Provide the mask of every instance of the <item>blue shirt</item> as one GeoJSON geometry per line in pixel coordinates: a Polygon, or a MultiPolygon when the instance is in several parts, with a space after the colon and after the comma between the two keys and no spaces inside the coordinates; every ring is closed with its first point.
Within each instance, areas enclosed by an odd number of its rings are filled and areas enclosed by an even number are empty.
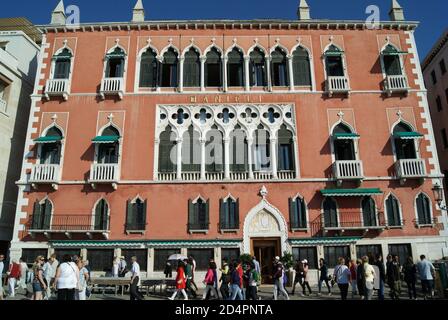
{"type": "Polygon", "coordinates": [[[258,261],[254,259],[253,258],[253,262],[254,264],[255,270],[257,273],[261,273],[260,269],[260,265],[258,261]]]}
{"type": "Polygon", "coordinates": [[[423,280],[433,280],[432,272],[436,271],[433,265],[433,264],[425,259],[419,262],[418,261],[417,267],[420,275],[420,279],[423,280]]]}
{"type": "Polygon", "coordinates": [[[334,273],[336,280],[337,283],[340,284],[349,284],[350,280],[350,272],[349,268],[345,265],[337,265],[335,268],[334,273]]]}

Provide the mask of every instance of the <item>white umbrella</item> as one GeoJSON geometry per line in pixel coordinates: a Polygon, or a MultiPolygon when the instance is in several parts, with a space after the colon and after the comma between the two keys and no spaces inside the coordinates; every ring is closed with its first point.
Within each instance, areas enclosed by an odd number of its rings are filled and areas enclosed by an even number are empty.
{"type": "Polygon", "coordinates": [[[168,261],[181,260],[183,261],[188,259],[188,257],[184,255],[178,254],[174,254],[170,256],[169,255],[168,261]]]}

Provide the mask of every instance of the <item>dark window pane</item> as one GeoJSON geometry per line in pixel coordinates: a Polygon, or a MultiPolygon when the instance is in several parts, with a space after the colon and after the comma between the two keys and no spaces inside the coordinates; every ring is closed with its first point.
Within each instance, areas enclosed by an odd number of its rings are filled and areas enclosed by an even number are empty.
{"type": "Polygon", "coordinates": [[[35,260],[38,256],[43,256],[44,258],[48,258],[48,249],[22,249],[22,257],[27,264],[33,264],[35,260]]]}
{"type": "MultiPolygon", "coordinates": [[[[155,249],[154,252],[154,271],[164,271],[167,260],[171,255],[176,254],[180,254],[182,250],[178,249],[155,249]]],[[[176,270],[177,266],[177,262],[173,261],[171,263],[173,270],[176,270]]]]}
{"type": "Polygon", "coordinates": [[[90,265],[92,271],[111,272],[113,263],[114,254],[114,250],[110,249],[88,249],[87,256],[88,261],[89,259],[89,267],[90,265]]]}
{"type": "Polygon", "coordinates": [[[326,197],[323,204],[324,214],[324,221],[325,227],[330,228],[338,227],[339,226],[338,222],[337,209],[336,201],[332,198],[326,197]]]}
{"type": "Polygon", "coordinates": [[[318,268],[317,249],[316,247],[294,247],[292,250],[294,261],[294,262],[298,259],[301,261],[305,260],[304,259],[308,260],[309,268],[312,269],[316,269],[318,268]]]}
{"type": "Polygon", "coordinates": [[[327,76],[344,76],[344,72],[342,58],[341,56],[327,56],[326,59],[327,76]]]}
{"type": "Polygon", "coordinates": [[[350,260],[350,250],[349,246],[328,246],[324,247],[324,258],[329,268],[334,268],[337,264],[338,266],[338,260],[341,256],[342,257],[346,260],[346,262],[350,260]]]}
{"type": "Polygon", "coordinates": [[[375,261],[370,261],[370,257],[376,258],[377,255],[382,255],[382,249],[381,245],[357,245],[356,248],[357,256],[358,260],[364,256],[368,256],[369,258],[369,263],[373,263],[375,261]]]}
{"type": "Polygon", "coordinates": [[[146,271],[147,269],[147,250],[145,249],[122,249],[121,254],[121,255],[125,257],[125,260],[130,269],[131,263],[131,259],[134,255],[135,256],[137,257],[137,261],[140,266],[140,270],[142,271],[146,271]]]}
{"type": "MultiPolygon", "coordinates": [[[[62,262],[64,255],[70,255],[71,257],[76,256],[74,255],[80,256],[80,249],[55,249],[54,252],[56,255],[57,260],[60,262],[62,262]]],[[[85,259],[85,257],[82,258],[85,259]]]]}
{"type": "Polygon", "coordinates": [[[209,265],[210,259],[214,259],[214,249],[188,249],[188,256],[192,256],[196,262],[196,271],[205,271],[207,270],[209,265]]]}
{"type": "Polygon", "coordinates": [[[221,257],[224,261],[225,258],[229,264],[231,261],[239,259],[240,255],[240,249],[236,248],[222,248],[221,251],[221,257]]]}
{"type": "Polygon", "coordinates": [[[394,196],[390,195],[386,201],[386,205],[388,224],[390,226],[400,226],[402,225],[400,213],[400,209],[398,201],[394,196]]]}
{"type": "Polygon", "coordinates": [[[389,254],[398,256],[400,264],[404,264],[406,261],[408,257],[412,256],[412,251],[411,244],[392,244],[394,245],[389,245],[389,254]]]}

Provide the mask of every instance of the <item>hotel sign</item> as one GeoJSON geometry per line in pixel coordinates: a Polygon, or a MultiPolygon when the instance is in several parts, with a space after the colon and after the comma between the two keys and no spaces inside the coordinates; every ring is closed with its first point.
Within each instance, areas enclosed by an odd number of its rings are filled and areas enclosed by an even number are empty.
{"type": "Polygon", "coordinates": [[[206,95],[196,96],[189,96],[189,102],[192,103],[262,103],[262,95],[206,95]]]}

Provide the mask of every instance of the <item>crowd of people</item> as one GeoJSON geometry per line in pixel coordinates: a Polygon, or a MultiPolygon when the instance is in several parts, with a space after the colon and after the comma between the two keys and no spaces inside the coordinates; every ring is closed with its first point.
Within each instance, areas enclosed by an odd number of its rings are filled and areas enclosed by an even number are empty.
{"type": "MultiPolygon", "coordinates": [[[[337,284],[342,301],[347,299],[351,288],[352,299],[372,300],[375,290],[379,300],[384,300],[387,285],[391,299],[400,299],[403,281],[406,283],[409,299],[417,299],[417,279],[420,279],[423,295],[425,299],[434,297],[434,289],[435,269],[432,263],[428,261],[424,255],[420,255],[420,261],[415,265],[413,258],[409,256],[402,266],[397,255],[388,255],[384,263],[381,255],[369,255],[356,260],[347,261],[342,257],[338,259],[338,263],[331,274],[325,259],[320,259],[318,268],[317,295],[321,297],[324,283],[328,291],[328,296],[332,295],[333,287],[337,284]]],[[[8,297],[14,298],[18,291],[27,297],[32,287],[32,300],[39,300],[55,298],[59,300],[87,300],[92,292],[89,283],[91,273],[88,261],[79,256],[64,255],[60,263],[54,253],[47,259],[38,255],[30,269],[23,258],[13,261],[5,266],[5,256],[0,254],[0,274],[6,273],[5,283],[8,289],[8,297]]],[[[222,260],[220,271],[220,275],[218,279],[218,268],[214,259],[210,259],[203,283],[205,287],[201,299],[246,300],[259,300],[259,287],[261,283],[261,275],[260,264],[254,256],[250,259],[222,260]]],[[[177,261],[175,280],[175,290],[169,299],[174,300],[180,294],[185,300],[198,298],[198,287],[195,282],[196,260],[190,255],[187,259],[177,261]]],[[[135,256],[131,258],[131,265],[129,269],[124,256],[114,258],[112,265],[112,276],[117,278],[130,275],[129,290],[131,300],[144,300],[139,290],[141,283],[140,267],[135,256]]],[[[274,301],[281,297],[290,300],[290,293],[286,290],[289,273],[279,257],[275,257],[272,265],[273,297],[274,301]]],[[[298,283],[301,287],[301,295],[308,296],[313,294],[310,284],[310,267],[307,259],[296,259],[291,294],[294,295],[298,283]]],[[[166,279],[173,276],[173,261],[167,261],[164,272],[166,279]]],[[[4,299],[3,282],[0,286],[0,299],[4,299]]]]}

